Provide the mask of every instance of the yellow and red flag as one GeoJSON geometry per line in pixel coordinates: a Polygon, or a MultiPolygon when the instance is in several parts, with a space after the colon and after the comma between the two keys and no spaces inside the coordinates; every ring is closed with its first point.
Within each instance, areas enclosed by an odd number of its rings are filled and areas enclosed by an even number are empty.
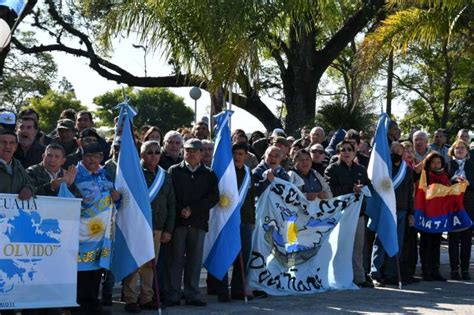
{"type": "Polygon", "coordinates": [[[423,169],[415,195],[415,227],[422,232],[431,233],[436,233],[460,231],[470,228],[472,223],[466,210],[465,210],[463,201],[464,197],[464,193],[467,187],[467,182],[461,182],[448,186],[436,183],[428,185],[426,173],[423,169]]]}

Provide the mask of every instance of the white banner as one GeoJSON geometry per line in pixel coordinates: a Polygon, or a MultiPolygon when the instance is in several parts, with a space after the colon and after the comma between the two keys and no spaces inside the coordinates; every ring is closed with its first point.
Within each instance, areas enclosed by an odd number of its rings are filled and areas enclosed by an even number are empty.
{"type": "Polygon", "coordinates": [[[39,197],[24,201],[17,199],[17,195],[5,194],[0,194],[0,309],[21,309],[76,306],[77,267],[79,236],[79,224],[81,200],[77,199],[49,197],[39,197]]]}
{"type": "Polygon", "coordinates": [[[252,252],[249,265],[249,282],[251,287],[264,291],[272,295],[288,295],[311,294],[325,291],[331,289],[357,289],[356,285],[352,283],[353,278],[352,265],[352,256],[355,233],[363,196],[357,198],[353,193],[326,200],[308,201],[296,186],[288,182],[276,178],[258,200],[256,224],[252,242],[252,252]]]}

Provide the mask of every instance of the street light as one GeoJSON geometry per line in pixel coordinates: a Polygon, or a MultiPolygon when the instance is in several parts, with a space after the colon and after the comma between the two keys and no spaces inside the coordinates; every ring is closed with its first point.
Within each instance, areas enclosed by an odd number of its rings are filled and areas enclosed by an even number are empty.
{"type": "Polygon", "coordinates": [[[147,76],[147,59],[146,61],[148,46],[139,45],[135,44],[132,44],[133,47],[138,49],[139,48],[143,49],[144,51],[144,72],[146,78],[147,76]]]}
{"type": "Polygon", "coordinates": [[[194,121],[196,124],[197,120],[197,101],[201,96],[202,95],[201,91],[199,87],[193,87],[189,92],[190,97],[195,101],[195,109],[194,107],[195,114],[194,121]]]}

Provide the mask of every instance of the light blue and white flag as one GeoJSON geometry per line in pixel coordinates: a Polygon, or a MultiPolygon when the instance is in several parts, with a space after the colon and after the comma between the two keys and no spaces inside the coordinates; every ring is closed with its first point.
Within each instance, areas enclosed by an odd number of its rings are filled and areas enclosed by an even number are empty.
{"type": "Polygon", "coordinates": [[[372,181],[373,191],[372,197],[367,199],[367,204],[366,211],[369,216],[369,228],[377,233],[377,236],[381,242],[387,255],[391,257],[398,253],[397,228],[396,203],[395,191],[392,179],[392,167],[390,150],[387,135],[388,127],[390,120],[386,113],[381,113],[376,130],[375,140],[368,167],[368,178],[372,181]]]}
{"type": "MultiPolygon", "coordinates": [[[[252,240],[252,248],[249,266],[249,283],[252,288],[262,290],[271,295],[298,295],[319,293],[329,290],[355,289],[359,288],[353,282],[352,258],[356,228],[363,197],[358,198],[353,193],[326,200],[317,199],[312,201],[307,200],[302,192],[293,184],[276,177],[260,197],[257,203],[255,229],[252,240]]],[[[363,196],[369,196],[368,188],[364,187],[363,196]]]]}
{"type": "Polygon", "coordinates": [[[0,0],[0,6],[5,6],[12,9],[17,15],[18,16],[20,15],[24,8],[26,4],[26,1],[24,0],[0,0]]]}
{"type": "Polygon", "coordinates": [[[120,281],[141,266],[155,257],[153,241],[153,237],[150,202],[148,194],[148,190],[141,166],[131,129],[131,121],[137,112],[126,101],[120,105],[121,109],[118,122],[124,121],[121,142],[121,149],[119,154],[116,178],[115,183],[115,188],[121,193],[122,197],[121,203],[118,209],[116,219],[116,228],[115,242],[112,261],[112,271],[115,277],[116,281],[120,281]]]}
{"type": "Polygon", "coordinates": [[[230,129],[228,123],[233,111],[225,111],[213,117],[216,119],[216,128],[217,134],[212,167],[219,181],[218,186],[219,186],[220,198],[219,203],[210,211],[209,226],[209,230],[205,238],[203,254],[203,265],[212,275],[219,279],[223,278],[234,261],[241,248],[240,233],[240,209],[243,201],[239,199],[239,194],[235,169],[232,154],[230,129]]]}

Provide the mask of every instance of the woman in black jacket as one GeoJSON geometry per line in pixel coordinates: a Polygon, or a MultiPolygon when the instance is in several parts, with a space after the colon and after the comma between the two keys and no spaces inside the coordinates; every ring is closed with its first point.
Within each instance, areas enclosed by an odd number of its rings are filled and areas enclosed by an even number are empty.
{"type": "MultiPolygon", "coordinates": [[[[461,140],[456,140],[447,153],[450,157],[448,174],[453,184],[461,180],[466,179],[469,183],[464,195],[464,206],[471,219],[474,220],[474,166],[473,162],[469,157],[469,147],[467,143],[461,140]]],[[[448,233],[449,241],[449,254],[451,270],[451,278],[454,280],[470,280],[469,268],[472,242],[471,238],[472,226],[468,229],[460,232],[452,232],[448,233]],[[461,275],[459,272],[459,267],[461,267],[461,275]]]]}

